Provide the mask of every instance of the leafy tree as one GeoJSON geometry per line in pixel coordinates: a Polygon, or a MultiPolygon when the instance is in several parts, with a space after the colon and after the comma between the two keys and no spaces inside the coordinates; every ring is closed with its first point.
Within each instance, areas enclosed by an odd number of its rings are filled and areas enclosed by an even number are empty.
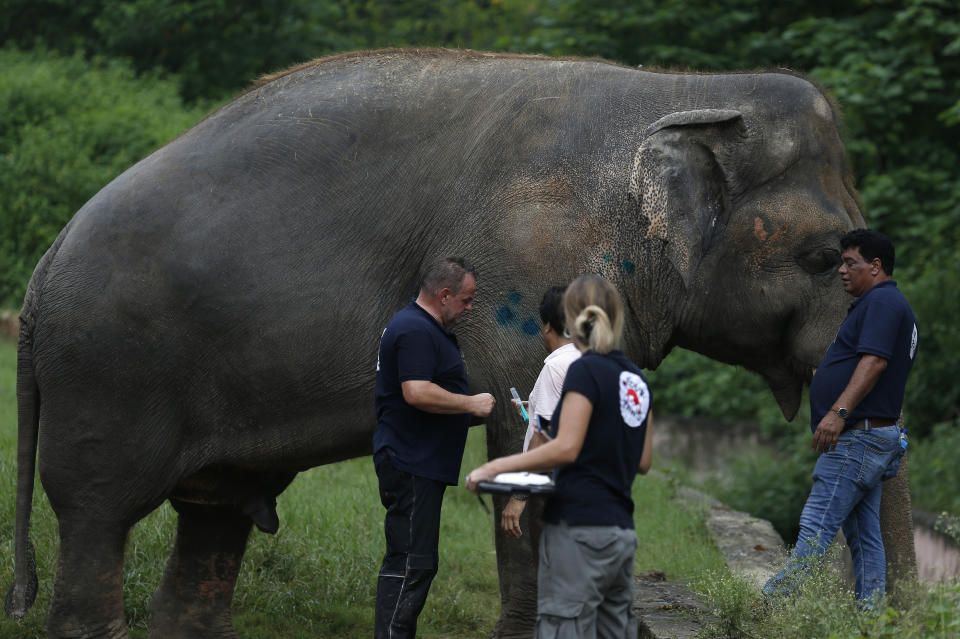
{"type": "Polygon", "coordinates": [[[137,72],[163,71],[180,75],[182,95],[188,102],[202,97],[221,99],[249,84],[259,76],[309,59],[347,50],[399,46],[425,46],[503,48],[515,16],[523,16],[525,7],[493,1],[469,0],[453,3],[441,0],[382,2],[347,0],[340,2],[319,2],[312,0],[109,0],[0,0],[0,40],[26,48],[38,45],[68,54],[83,50],[86,54],[128,58],[137,72]]]}
{"type": "Polygon", "coordinates": [[[110,179],[196,121],[203,113],[199,108],[185,109],[181,104],[176,81],[154,77],[138,79],[128,64],[115,60],[85,60],[82,56],[58,57],[42,50],[26,53],[11,49],[0,49],[0,305],[18,307],[33,267],[71,216],[110,179]]]}
{"type": "Polygon", "coordinates": [[[138,72],[166,71],[182,77],[182,94],[189,100],[205,97],[221,98],[248,84],[260,75],[312,57],[316,54],[355,47],[355,42],[327,24],[335,25],[343,11],[338,3],[297,0],[275,3],[267,0],[94,0],[3,0],[0,6],[0,39],[26,48],[36,44],[68,54],[81,50],[89,54],[128,58],[138,72]]]}

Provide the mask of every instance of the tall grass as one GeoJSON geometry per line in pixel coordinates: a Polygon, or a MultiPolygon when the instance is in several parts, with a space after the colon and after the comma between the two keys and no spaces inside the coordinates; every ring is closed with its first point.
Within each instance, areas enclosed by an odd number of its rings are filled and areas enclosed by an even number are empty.
{"type": "MultiPolygon", "coordinates": [[[[277,500],[281,526],[277,535],[269,536],[253,530],[234,598],[235,623],[242,638],[268,638],[361,637],[372,633],[376,579],[383,551],[383,513],[372,462],[366,457],[317,468],[301,474],[277,500]]],[[[440,569],[420,620],[419,635],[427,639],[444,637],[485,638],[500,613],[492,520],[473,495],[458,486],[446,492],[441,523],[440,569]]],[[[680,509],[673,500],[674,483],[667,475],[640,477],[634,485],[638,542],[637,571],[662,570],[672,579],[692,579],[705,571],[722,570],[722,559],[708,539],[701,518],[680,509]]],[[[161,576],[173,539],[177,514],[166,504],[137,524],[129,538],[126,555],[124,589],[127,620],[134,639],[146,637],[149,599],[161,576]]],[[[0,341],[0,589],[12,584],[16,431],[15,378],[15,346],[0,341]]],[[[41,638],[52,591],[57,542],[56,519],[37,480],[31,534],[37,549],[40,594],[24,622],[0,621],[0,639],[41,638]]],[[[486,460],[483,428],[471,429],[461,475],[486,460]]]]}
{"type": "Polygon", "coordinates": [[[875,611],[861,609],[844,580],[832,566],[833,562],[826,561],[800,582],[796,592],[790,596],[771,600],[764,599],[757,588],[724,571],[703,573],[694,583],[694,588],[703,594],[713,607],[721,622],[706,632],[707,637],[735,639],[957,639],[960,635],[960,584],[917,585],[904,592],[896,608],[885,602],[875,611]]]}

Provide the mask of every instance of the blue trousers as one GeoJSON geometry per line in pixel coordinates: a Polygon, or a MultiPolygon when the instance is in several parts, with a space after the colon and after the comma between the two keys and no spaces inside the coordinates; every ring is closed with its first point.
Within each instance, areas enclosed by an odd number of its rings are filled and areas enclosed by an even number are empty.
{"type": "Polygon", "coordinates": [[[896,475],[903,452],[899,442],[899,430],[896,425],[867,430],[849,430],[842,433],[835,450],[820,455],[814,470],[812,488],[801,515],[798,540],[785,567],[765,584],[763,590],[766,595],[785,594],[796,589],[798,578],[823,556],[842,526],[853,561],[856,598],[870,606],[884,594],[886,563],[880,527],[879,512],[883,479],[896,475]]]}

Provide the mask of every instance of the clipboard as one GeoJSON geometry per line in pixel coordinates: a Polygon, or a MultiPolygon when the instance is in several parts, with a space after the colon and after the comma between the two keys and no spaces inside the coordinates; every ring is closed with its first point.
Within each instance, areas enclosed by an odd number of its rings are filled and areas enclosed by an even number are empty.
{"type": "Polygon", "coordinates": [[[529,494],[537,495],[555,493],[556,487],[553,481],[543,475],[531,473],[505,473],[493,481],[485,481],[477,482],[477,490],[484,493],[511,494],[529,494]],[[514,478],[518,481],[507,481],[514,478]],[[529,478],[534,481],[524,481],[529,478]]]}

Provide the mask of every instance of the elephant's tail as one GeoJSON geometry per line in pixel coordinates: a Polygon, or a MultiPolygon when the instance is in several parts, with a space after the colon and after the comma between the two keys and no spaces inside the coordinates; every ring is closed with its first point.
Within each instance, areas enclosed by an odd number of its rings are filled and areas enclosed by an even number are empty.
{"type": "Polygon", "coordinates": [[[15,619],[22,619],[34,602],[38,588],[35,560],[35,552],[29,537],[29,530],[35,473],[39,423],[39,390],[35,378],[33,358],[33,316],[28,310],[30,294],[21,314],[18,345],[17,386],[18,417],[17,475],[14,582],[7,593],[5,601],[6,614],[15,619]]]}
{"type": "Polygon", "coordinates": [[[40,304],[40,293],[51,263],[72,224],[68,224],[38,264],[29,283],[20,315],[17,368],[18,435],[17,454],[17,475],[14,582],[7,593],[4,604],[6,614],[15,619],[23,618],[35,600],[38,589],[35,552],[29,537],[29,532],[37,457],[40,407],[40,390],[35,373],[34,352],[34,335],[40,304]]]}

